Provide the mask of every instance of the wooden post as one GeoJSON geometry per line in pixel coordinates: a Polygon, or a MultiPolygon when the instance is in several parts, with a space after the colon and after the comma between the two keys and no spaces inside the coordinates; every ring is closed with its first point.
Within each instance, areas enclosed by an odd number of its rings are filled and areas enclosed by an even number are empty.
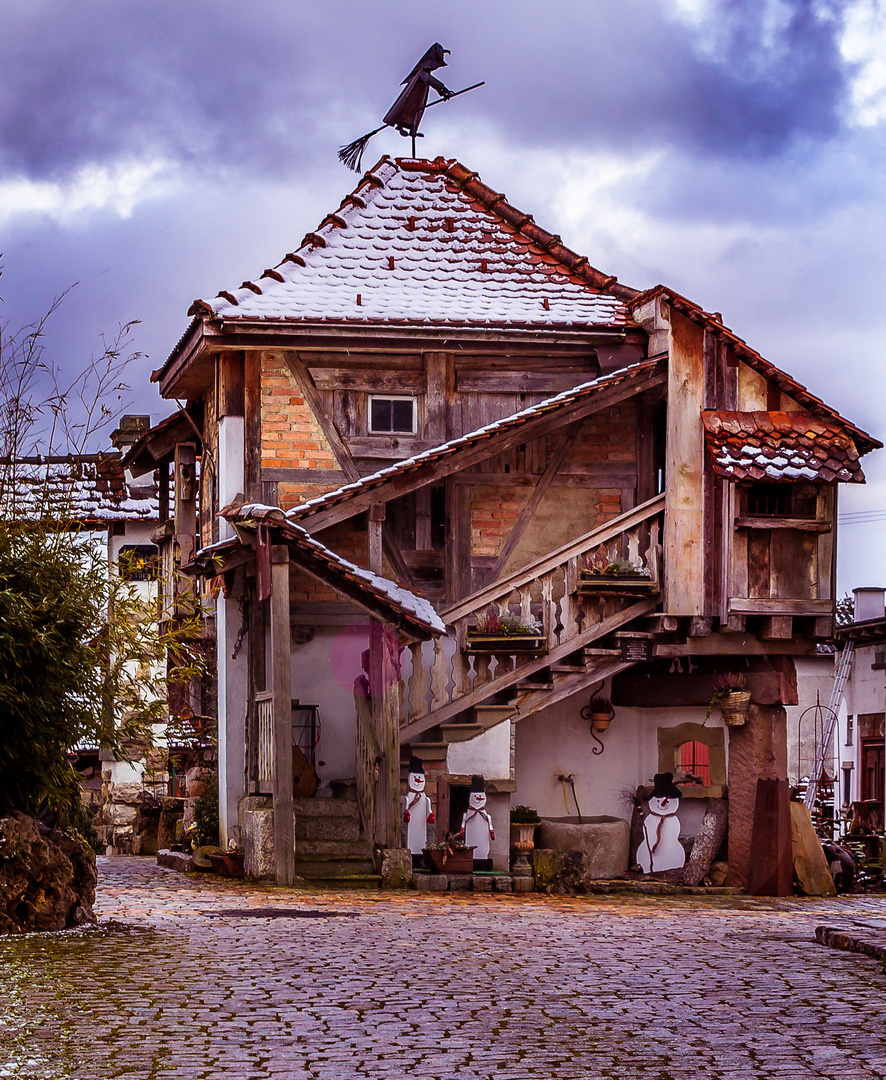
{"type": "Polygon", "coordinates": [[[382,756],[378,774],[378,788],[375,801],[376,815],[373,831],[377,843],[386,848],[397,848],[401,847],[399,823],[400,773],[399,705],[400,701],[399,679],[393,641],[386,633],[384,625],[375,619],[370,624],[370,658],[369,679],[372,725],[382,756]]]}
{"type": "Polygon", "coordinates": [[[369,516],[369,534],[368,538],[369,554],[369,569],[374,573],[383,575],[383,529],[386,513],[386,504],[377,502],[370,507],[369,516]]]}
{"type": "Polygon", "coordinates": [[[168,458],[160,462],[158,466],[159,522],[162,526],[169,518],[170,501],[169,496],[170,468],[170,462],[168,458]]]}
{"type": "Polygon", "coordinates": [[[271,551],[272,571],[272,594],[270,600],[270,616],[271,688],[273,692],[274,770],[273,796],[276,879],[278,884],[291,885],[294,880],[294,823],[292,757],[291,684],[291,655],[289,608],[289,552],[286,546],[274,546],[271,551]]]}

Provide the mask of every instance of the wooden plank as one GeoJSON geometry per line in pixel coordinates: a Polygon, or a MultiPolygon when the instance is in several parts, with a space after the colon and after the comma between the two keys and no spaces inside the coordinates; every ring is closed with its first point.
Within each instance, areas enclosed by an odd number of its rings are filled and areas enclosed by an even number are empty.
{"type": "Polygon", "coordinates": [[[763,618],[760,629],[760,637],[765,640],[784,639],[791,639],[793,631],[793,617],[789,615],[773,615],[763,618]]]}
{"type": "Polygon", "coordinates": [[[816,560],[818,538],[809,532],[789,531],[773,531],[770,535],[770,574],[771,582],[770,595],[774,598],[793,598],[797,599],[816,598],[818,575],[816,560]]]}
{"type": "MultiPolygon", "coordinates": [[[[836,533],[832,531],[819,537],[816,556],[818,573],[817,592],[818,599],[836,600],[836,533]]],[[[838,485],[824,485],[819,491],[819,515],[827,524],[837,521],[838,485]]]]}
{"type": "Polygon", "coordinates": [[[275,850],[275,877],[278,885],[292,885],[295,877],[294,856],[295,851],[292,760],[291,677],[291,652],[289,606],[289,554],[286,546],[273,546],[271,553],[272,594],[269,601],[271,686],[273,693],[274,773],[273,801],[275,850]]]}
{"type": "Polygon", "coordinates": [[[797,615],[828,615],[832,613],[833,607],[833,602],[829,600],[803,599],[758,598],[734,597],[729,600],[729,611],[737,614],[752,615],[786,614],[797,615]]]}
{"type": "Polygon", "coordinates": [[[581,428],[581,423],[576,423],[565,431],[560,445],[552,455],[529,500],[521,512],[491,570],[485,579],[490,582],[498,578],[511,553],[522,537],[526,528],[572,447],[581,428]]]}
{"type": "Polygon", "coordinates": [[[810,639],[785,639],[763,642],[738,631],[693,640],[684,644],[676,643],[655,645],[653,655],[655,659],[668,659],[699,656],[747,656],[751,655],[770,656],[776,655],[797,656],[811,656],[816,654],[816,643],[810,639]]]}
{"type": "Polygon", "coordinates": [[[248,352],[244,359],[244,474],[245,494],[248,501],[262,501],[261,432],[261,387],[262,353],[248,352]]]}
{"type": "Polygon", "coordinates": [[[400,370],[385,370],[376,363],[372,366],[363,369],[355,367],[322,367],[312,364],[309,370],[315,385],[320,391],[333,391],[337,389],[379,394],[391,393],[402,394],[424,394],[426,389],[426,378],[423,372],[400,370]]]}
{"type": "MultiPolygon", "coordinates": [[[[315,349],[310,347],[301,353],[309,359],[309,370],[316,379],[323,379],[323,369],[373,369],[378,363],[378,355],[376,351],[364,351],[350,349],[338,351],[329,351],[322,348],[315,349]]],[[[422,355],[413,348],[404,353],[400,352],[389,355],[389,368],[402,372],[411,371],[419,373],[423,370],[422,355]]]]}
{"type": "Polygon", "coordinates": [[[344,601],[340,602],[295,602],[291,605],[290,616],[290,625],[352,625],[368,619],[368,614],[364,608],[355,603],[344,601]]]}
{"type": "MultiPolygon", "coordinates": [[[[532,658],[493,682],[457,696],[449,705],[401,728],[401,741],[411,742],[420,734],[483,701],[492,694],[509,687],[537,671],[543,670],[629,622],[652,612],[657,604],[656,600],[645,599],[599,622],[552,649],[547,654],[532,658]]],[[[463,638],[456,646],[461,648],[463,638]]]]}
{"type": "Polygon", "coordinates": [[[326,484],[340,486],[345,482],[345,474],[339,470],[280,468],[270,468],[266,467],[261,469],[261,478],[262,482],[289,483],[307,483],[326,484]]]}
{"type": "Polygon", "coordinates": [[[468,615],[486,605],[535,580],[543,574],[587,550],[608,542],[622,533],[660,512],[665,507],[665,494],[660,494],[647,502],[572,541],[548,555],[544,560],[491,584],[481,592],[441,612],[441,616],[448,624],[468,615]]]}
{"type": "Polygon", "coordinates": [[[333,393],[333,418],[337,428],[345,439],[355,436],[365,429],[365,397],[352,390],[346,389],[335,389],[333,393]]]}
{"type": "Polygon", "coordinates": [[[387,501],[476,465],[521,444],[583,418],[605,410],[621,401],[663,385],[668,377],[664,374],[657,374],[628,385],[621,384],[590,397],[580,399],[571,406],[542,413],[514,429],[505,429],[495,432],[462,450],[447,454],[407,473],[398,475],[385,485],[359,492],[345,502],[318,512],[303,523],[312,534],[366,510],[372,502],[387,501]]]}
{"type": "Polygon", "coordinates": [[[369,569],[374,573],[380,575],[384,574],[383,559],[383,541],[382,537],[386,508],[384,503],[372,505],[369,512],[369,526],[368,531],[369,537],[369,569]]]}
{"type": "Polygon", "coordinates": [[[669,344],[666,464],[667,490],[668,495],[664,535],[664,611],[670,614],[683,615],[703,614],[705,608],[704,559],[704,436],[699,414],[704,400],[704,334],[701,328],[671,309],[669,313],[669,344]]]}
{"type": "Polygon", "coordinates": [[[415,547],[418,552],[432,551],[431,500],[431,488],[424,487],[415,493],[415,547]]]}
{"type": "Polygon", "coordinates": [[[218,355],[218,379],[217,416],[244,416],[244,355],[242,351],[224,351],[218,355]]]}
{"type": "Polygon", "coordinates": [[[410,435],[398,435],[376,434],[349,438],[346,443],[350,452],[355,458],[376,458],[390,461],[401,460],[423,452],[438,444],[410,435]]]}
{"type": "Polygon", "coordinates": [[[747,556],[748,574],[748,596],[756,598],[769,598],[771,590],[770,550],[770,532],[751,532],[748,536],[748,552],[747,556]]]}
{"type": "Polygon", "coordinates": [[[457,390],[462,393],[502,394],[507,393],[531,393],[554,394],[569,390],[595,377],[593,372],[569,372],[554,374],[546,372],[514,371],[490,370],[492,371],[458,371],[457,376],[457,390]]]}
{"type": "Polygon", "coordinates": [[[448,439],[446,426],[447,384],[447,354],[442,352],[430,352],[425,355],[426,373],[425,436],[429,442],[436,445],[444,442],[448,439]]]}
{"type": "Polygon", "coordinates": [[[762,530],[789,530],[818,533],[827,533],[832,531],[832,525],[830,521],[811,520],[795,518],[747,517],[740,517],[735,520],[735,527],[762,530]]]}

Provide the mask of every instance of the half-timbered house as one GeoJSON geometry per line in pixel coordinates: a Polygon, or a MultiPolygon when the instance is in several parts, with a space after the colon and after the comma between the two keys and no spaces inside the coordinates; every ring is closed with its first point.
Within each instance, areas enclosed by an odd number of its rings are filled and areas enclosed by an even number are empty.
{"type": "MultiPolygon", "coordinates": [[[[363,831],[377,850],[400,846],[397,781],[401,753],[424,758],[441,835],[458,825],[473,772],[485,775],[497,831],[494,865],[508,864],[507,815],[511,803],[532,804],[546,817],[628,817],[619,793],[644,787],[656,772],[692,774],[680,816],[684,835],[694,835],[709,799],[729,795],[729,866],[734,882],[746,881],[757,779],[787,777],[784,705],[796,701],[795,657],[810,656],[833,629],[837,484],[863,481],[859,458],[880,445],[731,332],[721,319],[662,285],[640,292],[597,270],[456,161],[384,159],[363,177],[354,192],[274,268],[190,309],[191,323],[155,378],[163,396],[188,405],[141,440],[130,457],[176,485],[175,512],[163,537],[169,571],[186,563],[199,574],[217,650],[221,814],[225,838],[235,836],[257,800],[283,797],[261,754],[266,741],[290,739],[290,700],[322,731],[315,762],[321,782],[355,779],[363,831]],[[709,707],[715,673],[742,672],[753,697],[747,722],[728,731],[709,707]],[[592,731],[587,708],[593,695],[610,697],[614,713],[607,731],[592,731]],[[424,596],[446,628],[418,610],[424,596]]],[[[317,852],[296,822],[295,860],[317,852]]]]}

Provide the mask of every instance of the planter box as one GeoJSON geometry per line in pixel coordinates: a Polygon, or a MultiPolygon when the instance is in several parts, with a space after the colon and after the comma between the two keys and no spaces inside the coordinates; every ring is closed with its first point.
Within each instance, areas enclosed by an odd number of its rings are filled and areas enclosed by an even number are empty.
{"type": "Polygon", "coordinates": [[[474,847],[461,851],[450,851],[446,849],[423,849],[423,855],[426,863],[430,869],[439,874],[469,874],[473,872],[473,855],[474,847]]]}
{"type": "Polygon", "coordinates": [[[463,650],[466,653],[498,653],[503,654],[524,653],[541,654],[547,651],[547,640],[544,634],[533,635],[529,634],[524,635],[514,634],[505,635],[479,634],[469,634],[463,650]]]}
{"type": "Polygon", "coordinates": [[[620,575],[596,574],[581,570],[579,577],[579,583],[577,591],[580,595],[639,596],[656,596],[660,591],[659,583],[651,579],[634,575],[620,575]]]}

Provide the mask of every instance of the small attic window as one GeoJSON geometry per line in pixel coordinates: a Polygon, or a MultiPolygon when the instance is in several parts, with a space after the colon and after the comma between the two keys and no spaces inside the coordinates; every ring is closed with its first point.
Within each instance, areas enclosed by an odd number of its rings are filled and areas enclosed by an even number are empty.
{"type": "Polygon", "coordinates": [[[402,396],[369,396],[369,433],[393,433],[414,434],[416,430],[416,401],[414,397],[402,396]]]}

